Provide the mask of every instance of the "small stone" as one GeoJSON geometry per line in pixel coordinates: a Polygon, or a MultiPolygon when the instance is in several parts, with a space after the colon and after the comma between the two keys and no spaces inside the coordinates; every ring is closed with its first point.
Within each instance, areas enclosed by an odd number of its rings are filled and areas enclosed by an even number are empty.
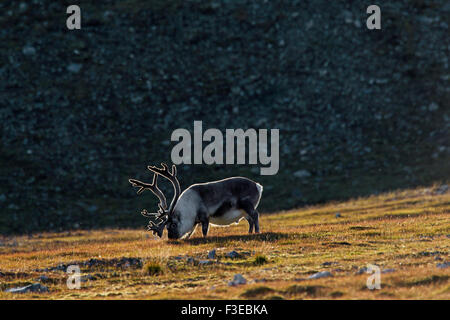
{"type": "Polygon", "coordinates": [[[234,286],[244,284],[248,283],[247,282],[247,280],[240,274],[235,274],[233,280],[228,283],[229,286],[234,286]]]}
{"type": "Polygon", "coordinates": [[[321,271],[323,272],[319,272],[312,275],[307,278],[308,279],[316,279],[328,277],[332,277],[332,276],[331,272],[327,271],[321,271]]]}
{"type": "Polygon", "coordinates": [[[433,102],[428,106],[428,110],[432,112],[437,110],[439,109],[439,105],[437,103],[433,102]]]}
{"type": "Polygon", "coordinates": [[[99,208],[95,205],[92,205],[88,207],[87,210],[88,212],[93,213],[97,211],[98,209],[99,208]]]}
{"type": "Polygon", "coordinates": [[[209,260],[200,260],[199,263],[199,265],[209,265],[213,264],[213,261],[209,260]]]}
{"type": "Polygon", "coordinates": [[[444,194],[448,191],[449,187],[447,184],[444,184],[437,188],[435,192],[438,194],[444,194]]]}
{"type": "Polygon", "coordinates": [[[300,170],[293,173],[294,177],[301,179],[310,177],[311,175],[311,173],[307,170],[300,170]]]}
{"type": "Polygon", "coordinates": [[[209,252],[207,258],[210,259],[215,259],[216,255],[216,250],[214,249],[210,251],[209,252]]]}
{"type": "Polygon", "coordinates": [[[89,274],[88,275],[84,275],[80,277],[80,281],[83,282],[92,281],[96,279],[95,277],[89,274]]]}
{"type": "Polygon", "coordinates": [[[340,213],[339,212],[335,214],[335,217],[338,218],[342,217],[340,213]]]}
{"type": "Polygon", "coordinates": [[[386,269],[382,270],[383,275],[384,274],[387,273],[391,273],[397,271],[395,269],[391,268],[390,269],[386,269]]]}
{"type": "Polygon", "coordinates": [[[367,267],[362,267],[364,268],[360,268],[356,273],[358,275],[363,274],[368,272],[368,271],[367,267]]]}
{"type": "Polygon", "coordinates": [[[14,293],[21,293],[38,292],[40,293],[49,291],[47,287],[40,284],[40,283],[37,283],[29,285],[22,287],[12,288],[5,290],[5,292],[14,293]]]}
{"type": "Polygon", "coordinates": [[[450,267],[450,262],[447,262],[443,263],[438,263],[436,266],[438,267],[436,268],[445,269],[449,267],[450,267]]]}
{"type": "Polygon", "coordinates": [[[81,70],[82,66],[82,64],[76,63],[72,63],[68,65],[67,68],[68,71],[73,73],[77,73],[81,70]]]}
{"type": "Polygon", "coordinates": [[[237,252],[233,250],[234,251],[232,251],[228,253],[227,254],[226,256],[233,259],[236,258],[240,257],[241,255],[237,252]]]}
{"type": "Polygon", "coordinates": [[[49,277],[45,275],[41,275],[41,276],[36,279],[36,280],[41,282],[45,282],[49,281],[49,277]]]}
{"type": "Polygon", "coordinates": [[[23,2],[24,3],[20,3],[19,8],[20,12],[24,12],[28,9],[28,5],[27,4],[23,2]]]}
{"type": "Polygon", "coordinates": [[[36,53],[36,49],[34,47],[30,46],[24,46],[22,49],[22,53],[26,56],[30,56],[35,54],[36,53]]]}

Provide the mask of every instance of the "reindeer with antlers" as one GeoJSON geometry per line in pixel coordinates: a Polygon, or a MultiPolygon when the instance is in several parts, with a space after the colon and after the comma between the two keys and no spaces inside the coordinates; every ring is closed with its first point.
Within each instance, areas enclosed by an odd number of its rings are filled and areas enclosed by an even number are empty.
{"type": "Polygon", "coordinates": [[[144,209],[141,214],[151,219],[147,229],[162,238],[164,228],[168,228],[168,239],[176,239],[188,237],[193,233],[197,225],[201,223],[203,236],[206,237],[210,224],[224,226],[239,222],[243,217],[249,222],[249,233],[255,232],[259,234],[259,214],[256,209],[259,203],[263,189],[261,185],[249,179],[242,177],[234,177],[212,182],[193,184],[181,193],[181,189],[177,176],[176,166],[173,164],[171,172],[166,164],[162,163],[162,168],[147,166],[154,175],[152,184],[146,183],[133,179],[128,179],[133,187],[139,187],[138,194],[146,190],[152,191],[159,198],[158,209],[157,213],[150,213],[144,209]],[[162,176],[173,184],[174,196],[168,209],[166,198],[157,185],[158,176],[162,176]]]}

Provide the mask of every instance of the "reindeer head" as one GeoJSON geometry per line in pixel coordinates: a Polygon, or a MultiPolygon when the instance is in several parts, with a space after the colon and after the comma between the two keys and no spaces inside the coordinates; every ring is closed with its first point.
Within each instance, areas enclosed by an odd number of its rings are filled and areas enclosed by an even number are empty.
{"type": "Polygon", "coordinates": [[[162,163],[162,168],[152,166],[148,166],[148,169],[154,173],[152,184],[145,183],[134,179],[129,179],[129,181],[133,187],[139,187],[138,194],[142,193],[146,189],[151,191],[159,198],[158,209],[157,213],[149,213],[144,209],[141,214],[151,219],[147,229],[162,238],[164,228],[167,226],[168,232],[168,237],[171,239],[179,238],[178,231],[177,221],[174,215],[174,209],[179,197],[181,193],[181,190],[179,182],[176,176],[177,173],[175,164],[172,167],[172,171],[170,172],[166,164],[162,163]],[[168,209],[167,207],[167,203],[164,195],[157,185],[157,181],[158,175],[160,175],[168,180],[172,183],[174,190],[174,196],[168,209]]]}

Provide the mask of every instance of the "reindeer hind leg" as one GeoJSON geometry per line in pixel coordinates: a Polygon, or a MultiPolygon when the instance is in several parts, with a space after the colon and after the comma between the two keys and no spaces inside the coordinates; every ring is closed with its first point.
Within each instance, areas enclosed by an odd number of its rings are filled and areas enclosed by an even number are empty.
{"type": "Polygon", "coordinates": [[[248,215],[250,217],[246,220],[249,222],[249,233],[253,233],[253,226],[256,233],[259,233],[259,214],[255,209],[251,201],[249,200],[242,200],[238,202],[238,204],[239,208],[243,209],[248,215]]]}

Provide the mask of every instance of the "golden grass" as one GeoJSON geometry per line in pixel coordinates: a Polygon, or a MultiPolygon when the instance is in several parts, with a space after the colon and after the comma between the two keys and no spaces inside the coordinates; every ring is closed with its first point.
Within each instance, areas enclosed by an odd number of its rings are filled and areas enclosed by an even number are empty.
{"type": "Polygon", "coordinates": [[[208,238],[203,238],[198,227],[191,239],[176,241],[157,239],[144,230],[119,230],[115,229],[36,234],[32,236],[0,237],[0,299],[187,299],[299,299],[450,299],[450,268],[442,269],[435,265],[449,261],[450,229],[450,193],[439,194],[431,187],[396,192],[339,203],[333,203],[261,216],[261,235],[248,235],[246,221],[228,228],[210,228],[208,238]],[[62,264],[79,264],[83,274],[93,276],[82,283],[80,289],[69,290],[66,285],[68,275],[62,270],[43,271],[62,264]],[[381,274],[381,290],[369,290],[366,286],[367,274],[355,274],[358,270],[368,264],[395,271],[381,274]],[[3,291],[8,288],[34,283],[43,275],[49,277],[42,283],[50,289],[48,293],[11,294],[3,291]],[[227,285],[238,272],[248,280],[246,285],[231,286],[227,285]],[[310,275],[320,271],[330,271],[334,276],[320,279],[306,279],[310,275]],[[124,257],[139,258],[141,263],[137,265],[119,263],[124,257]],[[211,264],[204,263],[211,249],[216,249],[216,257],[211,264]],[[226,253],[235,250],[242,255],[235,259],[227,258],[226,253]]]}

